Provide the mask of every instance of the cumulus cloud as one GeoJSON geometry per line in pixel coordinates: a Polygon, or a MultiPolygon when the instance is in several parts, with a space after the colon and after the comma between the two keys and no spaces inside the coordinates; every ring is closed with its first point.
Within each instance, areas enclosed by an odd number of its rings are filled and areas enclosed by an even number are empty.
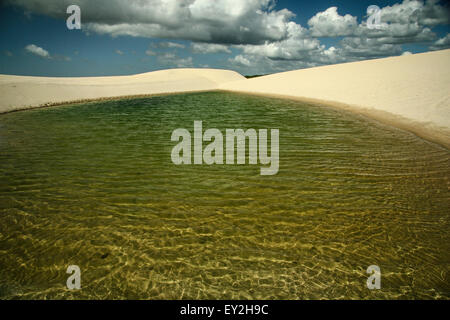
{"type": "Polygon", "coordinates": [[[160,55],[159,55],[157,59],[160,64],[166,67],[171,68],[176,67],[180,68],[185,67],[191,67],[195,64],[193,64],[193,59],[192,57],[182,58],[178,57],[176,54],[172,53],[164,53],[160,55]]]}
{"type": "Polygon", "coordinates": [[[307,36],[307,30],[298,25],[293,23],[289,27],[288,36],[285,40],[273,42],[267,42],[261,45],[250,45],[240,46],[245,54],[256,55],[263,55],[273,60],[300,60],[304,59],[307,52],[313,52],[323,48],[318,40],[307,36]]]}
{"type": "Polygon", "coordinates": [[[161,42],[157,45],[161,48],[173,48],[184,49],[185,47],[185,45],[179,43],[171,42],[161,42]]]}
{"type": "Polygon", "coordinates": [[[250,61],[242,55],[238,55],[233,58],[230,58],[229,61],[230,62],[233,64],[241,65],[243,66],[247,66],[247,67],[251,65],[250,61]]]}
{"type": "Polygon", "coordinates": [[[383,43],[383,41],[378,39],[362,38],[355,37],[351,38],[345,38],[339,42],[340,46],[338,50],[340,56],[344,56],[350,60],[359,60],[371,58],[379,58],[388,56],[399,55],[402,51],[401,46],[399,45],[388,43],[383,43]]]}
{"type": "Polygon", "coordinates": [[[70,57],[58,54],[50,55],[50,53],[46,50],[34,44],[30,44],[25,47],[25,51],[29,52],[34,55],[38,56],[42,58],[51,60],[56,61],[63,61],[68,62],[72,60],[70,57]]]}
{"type": "Polygon", "coordinates": [[[381,18],[381,29],[370,29],[366,27],[366,22],[361,23],[355,31],[353,35],[369,38],[378,38],[382,43],[398,44],[424,42],[434,41],[436,37],[435,33],[431,31],[430,27],[440,24],[449,24],[449,15],[448,8],[441,5],[434,0],[430,0],[426,2],[415,0],[405,0],[401,3],[381,8],[380,14],[381,18]]]}
{"type": "Polygon", "coordinates": [[[192,52],[199,54],[223,53],[231,53],[231,50],[227,47],[229,46],[219,44],[199,43],[193,43],[192,42],[191,47],[192,52]]]}
{"type": "Polygon", "coordinates": [[[8,2],[22,7],[26,10],[62,19],[66,18],[65,9],[72,4],[79,5],[82,9],[84,30],[101,34],[108,34],[114,36],[129,35],[127,36],[175,39],[182,39],[203,42],[226,44],[259,43],[270,41],[280,40],[286,37],[287,25],[294,14],[286,9],[274,10],[273,0],[183,0],[145,0],[133,1],[111,0],[5,0],[8,2]]]}
{"type": "Polygon", "coordinates": [[[113,0],[3,0],[12,4],[23,7],[25,11],[44,14],[56,18],[66,19],[65,8],[70,4],[77,4],[82,8],[83,18],[83,28],[85,32],[117,36],[143,37],[164,39],[164,42],[153,42],[144,53],[149,56],[155,56],[160,63],[168,67],[175,66],[193,66],[192,57],[181,58],[171,51],[187,48],[186,41],[191,41],[190,51],[195,54],[232,54],[231,49],[240,51],[227,61],[231,66],[254,73],[266,73],[329,64],[400,55],[404,52],[401,45],[415,43],[427,44],[432,51],[449,47],[449,36],[439,39],[432,29],[436,25],[448,25],[450,21],[449,7],[436,0],[404,0],[399,3],[381,8],[381,29],[368,29],[366,12],[361,12],[358,18],[334,6],[313,15],[304,27],[292,20],[296,16],[287,9],[275,9],[276,2],[272,0],[135,0],[127,1],[113,0]],[[342,37],[339,42],[328,47],[321,43],[323,37],[342,37]],[[185,41],[180,44],[177,40],[185,41]]]}
{"type": "Polygon", "coordinates": [[[318,13],[309,20],[308,23],[312,36],[317,37],[328,37],[345,36],[353,34],[358,25],[357,18],[348,14],[342,16],[338,14],[337,7],[331,7],[326,10],[318,13]]]}
{"type": "Polygon", "coordinates": [[[35,55],[39,56],[43,58],[50,59],[51,57],[48,51],[34,44],[30,44],[25,47],[25,48],[27,51],[35,55]]]}
{"type": "MultiPolygon", "coordinates": [[[[430,43],[436,39],[436,34],[430,29],[432,25],[443,24],[448,24],[448,8],[441,5],[435,0],[425,2],[414,0],[405,0],[401,3],[381,8],[381,29],[368,29],[365,20],[358,24],[357,17],[346,14],[339,14],[338,7],[332,7],[313,16],[308,22],[309,29],[292,22],[287,24],[287,38],[275,41],[266,41],[262,44],[248,44],[235,46],[242,50],[242,54],[230,59],[230,63],[236,66],[240,65],[250,68],[259,66],[260,70],[270,67],[275,71],[281,68],[300,68],[321,65],[400,55],[404,51],[401,45],[409,43],[430,43]],[[344,37],[337,45],[328,48],[319,42],[320,37],[344,37]]],[[[445,47],[445,39],[441,39],[433,45],[433,49],[445,47]]]]}
{"type": "Polygon", "coordinates": [[[115,50],[115,53],[119,55],[124,55],[124,52],[120,50],[115,50]]]}
{"type": "Polygon", "coordinates": [[[450,21],[450,15],[449,8],[439,4],[437,0],[429,0],[425,2],[417,0],[405,0],[401,3],[392,5],[393,6],[387,6],[381,9],[381,16],[382,22],[394,22],[402,24],[417,23],[424,26],[433,26],[441,24],[448,24],[450,21]]]}
{"type": "Polygon", "coordinates": [[[156,56],[157,54],[157,53],[150,49],[147,49],[145,52],[146,55],[151,56],[156,56]]]}
{"type": "Polygon", "coordinates": [[[450,33],[444,37],[439,39],[433,43],[433,45],[428,48],[431,50],[439,50],[446,49],[450,48],[450,33]]]}
{"type": "Polygon", "coordinates": [[[343,15],[339,15],[337,7],[332,7],[322,12],[318,13],[308,21],[310,32],[313,37],[357,36],[368,38],[384,38],[383,43],[407,43],[429,41],[434,39],[435,35],[427,26],[433,26],[439,24],[449,24],[449,15],[448,8],[438,4],[436,0],[430,0],[426,3],[416,0],[405,0],[401,3],[384,7],[380,9],[381,24],[379,29],[371,29],[367,28],[367,21],[357,24],[357,18],[348,14],[343,15]]]}
{"type": "Polygon", "coordinates": [[[62,61],[69,62],[73,60],[70,57],[58,54],[55,54],[54,56],[53,54],[51,58],[56,61],[62,61]]]}

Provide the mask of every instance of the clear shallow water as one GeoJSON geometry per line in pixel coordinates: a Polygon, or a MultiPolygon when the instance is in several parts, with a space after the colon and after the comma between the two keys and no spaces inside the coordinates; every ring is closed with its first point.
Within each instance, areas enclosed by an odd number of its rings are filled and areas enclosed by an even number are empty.
{"type": "Polygon", "coordinates": [[[275,99],[213,92],[95,103],[18,112],[0,116],[0,298],[11,298],[228,299],[407,298],[450,298],[450,211],[450,152],[404,132],[335,110],[275,99]],[[224,132],[226,128],[280,128],[280,170],[276,176],[260,176],[260,165],[175,166],[171,161],[171,132],[177,128],[186,128],[192,132],[194,120],[203,120],[203,128],[217,128],[224,132]],[[72,263],[81,267],[82,289],[77,292],[66,290],[67,268],[72,263]],[[366,288],[366,268],[373,264],[380,266],[382,275],[381,290],[371,291],[366,288]]]}

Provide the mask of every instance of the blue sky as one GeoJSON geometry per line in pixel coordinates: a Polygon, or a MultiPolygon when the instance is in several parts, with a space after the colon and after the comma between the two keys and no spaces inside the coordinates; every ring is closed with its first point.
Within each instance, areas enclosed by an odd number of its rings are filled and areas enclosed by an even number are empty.
{"type": "Polygon", "coordinates": [[[3,2],[0,12],[0,74],[9,74],[44,76],[91,76],[132,74],[177,67],[203,67],[232,69],[244,74],[261,74],[316,66],[449,48],[450,44],[449,8],[444,1],[337,1],[317,0],[313,1],[267,0],[169,0],[164,3],[160,0],[133,1],[105,0],[90,1],[84,0],[17,0],[3,2]],[[71,4],[78,4],[81,10],[82,30],[69,30],[66,26],[66,7],[71,4]],[[366,11],[369,5],[376,5],[380,8],[382,29],[368,29],[366,24],[367,16],[366,11]]]}

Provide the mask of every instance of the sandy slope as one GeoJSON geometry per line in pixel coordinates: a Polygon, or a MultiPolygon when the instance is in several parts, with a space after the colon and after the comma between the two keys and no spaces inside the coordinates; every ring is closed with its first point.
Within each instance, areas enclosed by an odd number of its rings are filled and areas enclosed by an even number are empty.
{"type": "Polygon", "coordinates": [[[102,77],[66,78],[31,77],[0,75],[0,113],[20,109],[49,104],[86,99],[96,99],[100,98],[167,93],[210,90],[217,89],[219,85],[229,81],[241,80],[246,78],[233,71],[209,69],[172,69],[128,76],[102,77]]]}
{"type": "Polygon", "coordinates": [[[283,96],[308,101],[323,103],[351,110],[411,131],[423,137],[438,141],[450,147],[450,50],[442,50],[433,52],[381,59],[319,67],[275,74],[248,80],[227,83],[221,86],[222,89],[242,92],[283,96]]]}

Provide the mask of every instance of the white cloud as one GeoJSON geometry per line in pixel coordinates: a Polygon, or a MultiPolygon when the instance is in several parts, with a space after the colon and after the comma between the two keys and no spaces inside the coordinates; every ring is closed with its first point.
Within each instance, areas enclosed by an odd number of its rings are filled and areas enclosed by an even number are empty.
{"type": "Polygon", "coordinates": [[[308,21],[308,25],[309,25],[312,36],[317,37],[326,37],[345,36],[353,34],[358,24],[357,22],[357,18],[347,14],[343,16],[340,16],[337,11],[337,7],[331,7],[326,10],[318,13],[308,21]]]}
{"type": "Polygon", "coordinates": [[[62,61],[69,62],[73,60],[70,57],[62,55],[56,54],[54,55],[52,55],[52,59],[56,60],[57,61],[62,61]]]}
{"type": "MultiPolygon", "coordinates": [[[[324,48],[317,39],[309,37],[306,29],[292,22],[289,25],[287,38],[284,40],[273,42],[266,42],[260,45],[240,45],[235,47],[242,50],[243,55],[238,61],[234,60],[233,63],[241,63],[241,65],[245,65],[242,58],[244,58],[249,61],[256,61],[263,62],[257,57],[263,57],[275,61],[302,61],[309,60],[311,55],[316,53],[324,48]]],[[[270,63],[272,66],[276,63],[270,63]]]]}
{"type": "Polygon", "coordinates": [[[231,53],[231,50],[227,47],[229,46],[219,44],[199,43],[191,43],[191,48],[194,53],[201,54],[222,53],[231,53]]]}
{"type": "Polygon", "coordinates": [[[432,46],[429,47],[430,50],[439,50],[446,49],[450,48],[450,33],[448,33],[445,37],[441,38],[434,42],[432,46]]]}
{"type": "Polygon", "coordinates": [[[449,48],[449,35],[439,40],[431,28],[437,25],[448,25],[450,17],[449,9],[435,0],[422,1],[408,0],[381,8],[381,21],[383,28],[379,30],[366,28],[366,11],[358,14],[362,21],[336,7],[331,7],[312,16],[305,27],[293,21],[295,15],[287,9],[275,9],[276,2],[272,0],[138,0],[131,1],[106,0],[6,0],[15,5],[21,6],[27,11],[44,14],[56,18],[66,19],[65,10],[68,4],[77,4],[82,8],[84,32],[103,34],[113,36],[125,36],[159,38],[165,41],[152,43],[144,53],[149,56],[157,56],[158,62],[166,66],[193,66],[193,57],[179,58],[173,51],[186,48],[191,40],[190,51],[197,54],[222,53],[231,55],[236,49],[240,51],[226,62],[234,68],[251,73],[266,73],[329,64],[400,55],[405,51],[401,45],[409,43],[421,43],[429,46],[430,50],[449,48]],[[328,47],[320,43],[322,37],[343,37],[338,43],[328,47]]]}
{"type": "Polygon", "coordinates": [[[187,57],[189,58],[179,59],[175,61],[177,67],[192,67],[193,65],[193,58],[191,57],[187,57]]]}
{"type": "Polygon", "coordinates": [[[185,47],[185,45],[179,43],[171,42],[160,42],[158,45],[159,47],[164,48],[173,48],[184,49],[185,47]]]}
{"type": "Polygon", "coordinates": [[[149,49],[145,51],[145,54],[149,56],[156,56],[157,54],[157,53],[149,49]]]}
{"type": "Polygon", "coordinates": [[[244,66],[250,66],[251,64],[249,60],[242,55],[238,55],[233,58],[230,58],[229,61],[230,62],[234,64],[236,64],[244,66]]]}
{"type": "Polygon", "coordinates": [[[381,21],[383,28],[380,30],[371,30],[366,27],[366,22],[363,22],[355,33],[356,35],[371,38],[385,38],[384,43],[396,43],[400,44],[405,43],[423,42],[435,40],[436,36],[429,27],[441,24],[448,24],[450,21],[450,13],[447,8],[441,5],[435,0],[429,0],[426,2],[415,0],[404,0],[404,2],[381,8],[381,21]]]}
{"type": "MultiPolygon", "coordinates": [[[[243,52],[229,61],[233,67],[252,73],[275,72],[284,69],[295,69],[307,67],[400,55],[403,51],[401,45],[407,43],[425,43],[435,40],[436,36],[426,24],[447,23],[442,14],[446,10],[435,1],[423,3],[419,1],[410,1],[406,0],[401,3],[390,7],[381,8],[383,29],[379,30],[367,28],[365,20],[358,25],[356,17],[347,14],[339,15],[337,7],[332,7],[313,16],[308,23],[310,28],[306,29],[291,21],[288,25],[287,38],[277,41],[267,41],[263,44],[250,44],[235,46],[243,52]],[[327,48],[319,42],[319,37],[336,37],[345,36],[337,45],[327,48]]],[[[445,45],[443,39],[432,48],[445,45]]]]}
{"type": "Polygon", "coordinates": [[[356,17],[346,14],[342,16],[338,14],[337,7],[332,7],[322,12],[318,13],[308,21],[309,28],[311,36],[318,37],[357,36],[367,38],[384,38],[383,43],[410,43],[428,41],[434,40],[435,35],[427,26],[449,23],[449,13],[446,8],[438,4],[436,0],[431,0],[425,3],[417,0],[404,0],[403,2],[392,6],[388,6],[381,8],[380,14],[381,18],[381,29],[368,29],[365,21],[358,25],[356,17]]]}
{"type": "Polygon", "coordinates": [[[178,57],[176,54],[172,53],[163,53],[162,55],[158,56],[158,62],[162,65],[169,68],[178,67],[180,68],[185,67],[192,67],[193,65],[193,59],[192,57],[182,58],[178,57]]]}
{"type": "Polygon", "coordinates": [[[40,47],[33,44],[30,44],[25,47],[26,50],[31,53],[35,55],[39,56],[43,58],[50,59],[51,57],[48,51],[40,47]]]}
{"type": "Polygon", "coordinates": [[[32,44],[25,46],[25,50],[33,54],[46,59],[51,59],[54,61],[63,61],[68,62],[72,60],[70,57],[58,54],[50,55],[50,53],[46,50],[39,46],[32,44]]]}
{"type": "Polygon", "coordinates": [[[116,50],[115,53],[119,55],[124,55],[124,52],[120,50],[116,50]]]}
{"type": "Polygon", "coordinates": [[[401,3],[392,5],[393,6],[387,6],[381,9],[381,18],[382,22],[391,22],[404,24],[413,23],[417,23],[424,26],[432,26],[440,24],[448,24],[450,20],[449,12],[447,8],[439,4],[437,0],[429,0],[425,2],[417,0],[405,0],[401,3]]]}
{"type": "Polygon", "coordinates": [[[348,37],[340,41],[340,46],[338,50],[338,54],[342,57],[346,57],[349,61],[356,60],[362,60],[372,58],[378,58],[396,55],[399,55],[402,51],[401,46],[396,44],[387,43],[383,43],[383,41],[378,39],[363,38],[353,37],[348,37]]]}
{"type": "Polygon", "coordinates": [[[296,24],[292,23],[290,26],[288,38],[284,40],[275,42],[267,42],[261,45],[250,45],[240,46],[245,54],[256,55],[263,55],[274,60],[300,60],[304,59],[308,52],[312,52],[322,48],[319,41],[317,39],[306,37],[306,29],[296,24]]]}
{"type": "Polygon", "coordinates": [[[26,10],[62,19],[66,18],[65,10],[69,4],[79,5],[82,9],[83,28],[87,31],[115,36],[128,35],[128,36],[191,40],[198,42],[205,42],[223,44],[255,44],[270,41],[282,40],[286,35],[288,22],[295,15],[288,9],[274,10],[273,0],[184,0],[144,0],[134,1],[112,0],[98,0],[94,1],[82,0],[6,0],[11,4],[23,7],[26,10]]]}

